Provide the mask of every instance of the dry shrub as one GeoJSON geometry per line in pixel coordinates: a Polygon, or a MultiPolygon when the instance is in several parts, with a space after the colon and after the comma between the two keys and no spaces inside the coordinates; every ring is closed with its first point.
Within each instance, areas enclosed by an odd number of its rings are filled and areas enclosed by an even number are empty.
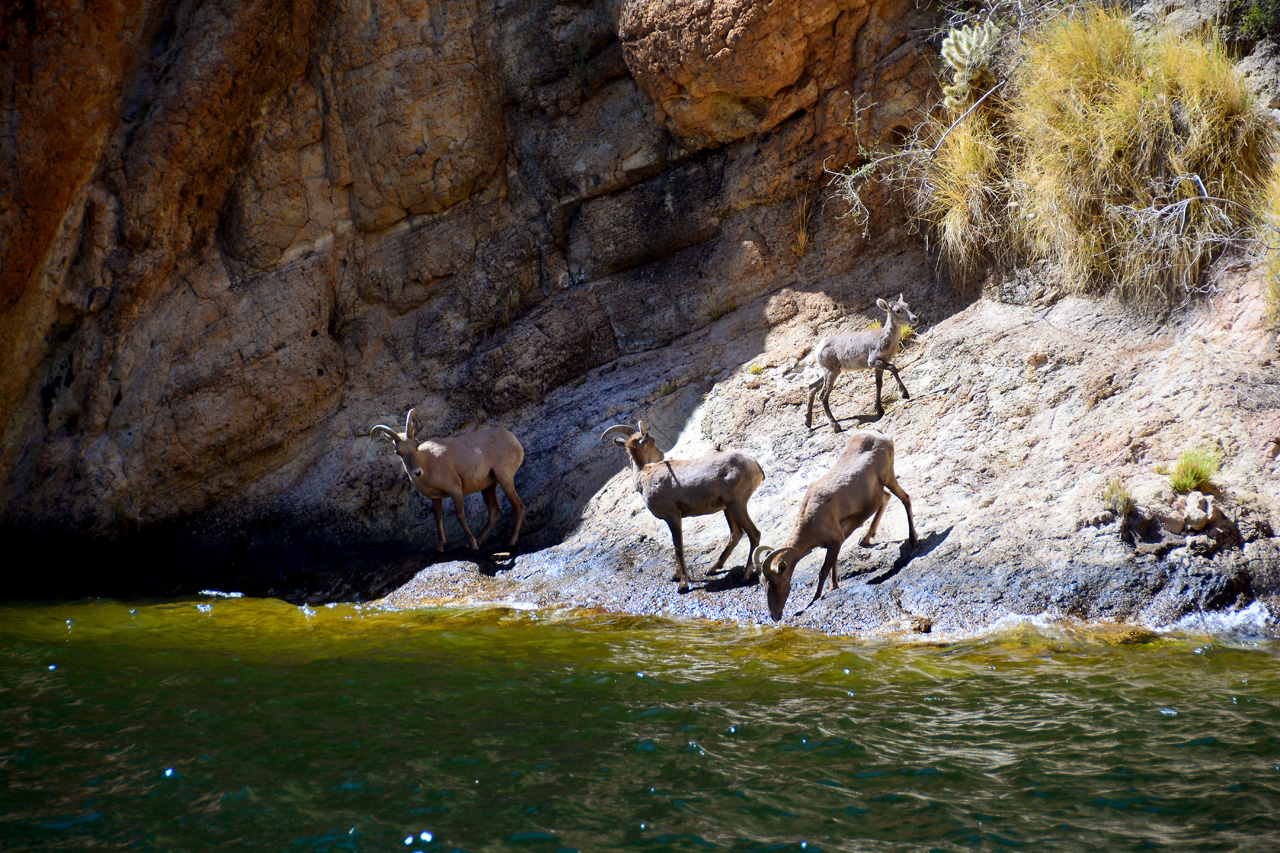
{"type": "MultiPolygon", "coordinates": [[[[922,189],[917,198],[917,210],[928,223],[955,282],[971,281],[972,274],[999,250],[1006,227],[1003,214],[1007,205],[1002,161],[1005,146],[998,131],[999,122],[992,109],[971,112],[943,138],[932,141],[939,149],[921,184],[922,189]]],[[[937,125],[934,129],[940,138],[946,127],[937,125]]]]}
{"type": "Polygon", "coordinates": [[[1260,206],[1263,212],[1263,219],[1259,228],[1259,242],[1263,248],[1263,297],[1266,304],[1268,320],[1273,324],[1280,324],[1280,168],[1275,168],[1272,172],[1267,183],[1263,188],[1260,206]]]}
{"type": "Polygon", "coordinates": [[[1250,200],[1269,173],[1275,139],[1272,127],[1217,40],[1190,40],[1167,34],[1140,36],[1123,13],[1095,7],[1052,21],[1027,35],[1008,91],[982,105],[942,137],[958,116],[949,112],[918,137],[939,149],[921,173],[918,211],[931,228],[943,256],[953,270],[968,274],[994,256],[1020,261],[1054,260],[1080,292],[1114,292],[1127,299],[1177,301],[1193,289],[1203,266],[1250,222],[1250,200]]]}

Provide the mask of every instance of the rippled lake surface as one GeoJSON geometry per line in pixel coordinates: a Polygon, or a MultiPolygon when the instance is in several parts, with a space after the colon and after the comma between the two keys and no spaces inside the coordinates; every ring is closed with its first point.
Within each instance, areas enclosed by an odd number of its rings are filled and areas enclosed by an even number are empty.
{"type": "Polygon", "coordinates": [[[354,605],[303,609],[276,601],[206,598],[191,602],[0,605],[0,849],[405,851],[790,850],[1280,850],[1280,670],[1274,643],[1181,637],[1121,646],[1024,627],[986,638],[935,646],[871,644],[774,628],[684,624],[652,619],[494,610],[383,611],[354,605]]]}

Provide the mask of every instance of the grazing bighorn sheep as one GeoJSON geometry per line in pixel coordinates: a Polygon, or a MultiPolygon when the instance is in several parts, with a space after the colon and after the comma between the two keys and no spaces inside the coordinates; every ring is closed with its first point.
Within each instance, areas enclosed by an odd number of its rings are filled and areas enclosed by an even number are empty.
{"type": "Polygon", "coordinates": [[[677,573],[672,579],[678,581],[681,594],[689,591],[689,576],[683,551],[682,518],[711,514],[723,510],[730,529],[730,540],[709,574],[715,573],[723,566],[745,531],[752,551],[759,545],[760,535],[747,510],[748,501],[764,478],[763,470],[752,457],[737,451],[716,452],[693,460],[667,459],[641,421],[638,429],[629,425],[615,425],[608,428],[601,437],[602,442],[611,439],[626,451],[632,465],[635,489],[642,495],[650,512],[668,525],[675,546],[677,573]]]}
{"type": "Polygon", "coordinates": [[[892,361],[898,353],[903,326],[906,322],[915,323],[918,319],[900,294],[897,301],[891,303],[881,298],[877,299],[877,306],[887,311],[887,322],[883,328],[832,334],[820,339],[812,352],[812,362],[823,372],[821,376],[809,384],[810,391],[805,427],[812,428],[812,414],[814,398],[821,388],[821,404],[835,432],[842,431],[829,406],[829,399],[838,376],[845,371],[874,370],[876,387],[876,410],[879,417],[884,415],[881,395],[883,370],[890,371],[900,387],[904,399],[910,399],[910,395],[892,361]]]}
{"type": "Polygon", "coordinates": [[[443,518],[443,498],[452,498],[457,517],[472,549],[477,550],[495,524],[500,513],[495,486],[501,486],[515,512],[515,526],[508,546],[516,545],[525,509],[514,487],[514,475],[523,462],[524,450],[517,438],[505,428],[497,427],[459,436],[418,441],[414,437],[414,409],[410,409],[406,418],[404,433],[398,433],[390,427],[380,424],[373,427],[369,436],[383,435],[392,441],[410,480],[419,492],[432,500],[440,540],[437,550],[443,552],[447,546],[443,518]],[[465,494],[482,492],[488,509],[488,519],[478,539],[472,535],[465,517],[464,502],[465,494]]]}
{"type": "Polygon", "coordinates": [[[772,620],[780,620],[790,591],[792,574],[799,561],[817,548],[826,547],[826,559],[821,569],[813,602],[820,598],[826,578],[830,575],[833,589],[839,588],[836,565],[841,545],[868,517],[875,516],[860,544],[868,548],[888,501],[888,489],[901,500],[906,510],[909,529],[909,540],[913,545],[917,540],[909,497],[896,480],[893,467],[894,447],[892,440],[877,431],[859,431],[850,436],[843,451],[830,470],[808,488],[789,539],[776,551],[762,546],[753,552],[752,571],[763,573],[767,584],[767,603],[772,620]],[[776,560],[780,568],[772,568],[776,560]]]}

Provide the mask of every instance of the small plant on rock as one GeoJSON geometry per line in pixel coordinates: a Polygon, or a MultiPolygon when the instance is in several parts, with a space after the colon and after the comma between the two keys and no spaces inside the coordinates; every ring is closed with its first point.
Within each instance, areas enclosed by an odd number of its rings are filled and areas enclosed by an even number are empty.
{"type": "Polygon", "coordinates": [[[1220,471],[1221,457],[1219,450],[1207,447],[1198,447],[1181,452],[1170,476],[1172,489],[1180,493],[1186,493],[1199,488],[1203,484],[1208,482],[1220,471]]]}
{"type": "Polygon", "coordinates": [[[1113,477],[1102,492],[1102,501],[1104,508],[1111,512],[1119,519],[1123,520],[1135,509],[1135,503],[1129,491],[1119,477],[1113,477]]]}
{"type": "Polygon", "coordinates": [[[659,394],[662,396],[668,396],[678,390],[679,385],[673,381],[669,380],[659,388],[659,394]]]}
{"type": "Polygon", "coordinates": [[[809,233],[810,222],[814,208],[814,196],[806,195],[800,198],[797,203],[797,215],[796,236],[791,246],[791,250],[799,258],[803,258],[807,252],[811,239],[809,233]]]}
{"type": "Polygon", "coordinates": [[[749,373],[754,376],[760,376],[764,371],[763,365],[757,364],[753,364],[748,370],[749,373]]]}

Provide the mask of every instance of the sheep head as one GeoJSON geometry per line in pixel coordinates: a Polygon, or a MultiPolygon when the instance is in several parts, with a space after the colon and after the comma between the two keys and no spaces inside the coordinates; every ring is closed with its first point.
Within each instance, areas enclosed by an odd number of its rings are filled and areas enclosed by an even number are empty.
{"type": "Polygon", "coordinates": [[[890,324],[900,326],[906,323],[917,323],[918,315],[911,311],[910,307],[905,301],[901,292],[898,298],[895,302],[889,302],[882,298],[877,299],[877,306],[888,312],[888,319],[890,324]]]}
{"type": "Polygon", "coordinates": [[[754,568],[765,577],[767,604],[771,618],[775,621],[780,621],[783,615],[783,611],[791,589],[791,581],[794,568],[800,557],[796,548],[786,547],[774,551],[762,545],[757,548],[753,558],[754,568]],[[778,570],[773,568],[775,561],[779,564],[778,570]]]}
{"type": "Polygon", "coordinates": [[[419,454],[419,446],[414,437],[414,420],[415,409],[410,409],[407,415],[405,425],[405,431],[400,433],[388,426],[381,424],[374,426],[369,433],[371,437],[382,436],[392,441],[395,451],[400,458],[406,473],[415,484],[423,474],[423,467],[418,458],[419,454]]]}
{"type": "Polygon", "coordinates": [[[637,468],[664,460],[666,456],[659,448],[641,420],[636,429],[628,425],[613,425],[603,433],[601,440],[606,441],[612,438],[613,442],[625,450],[637,468]]]}

